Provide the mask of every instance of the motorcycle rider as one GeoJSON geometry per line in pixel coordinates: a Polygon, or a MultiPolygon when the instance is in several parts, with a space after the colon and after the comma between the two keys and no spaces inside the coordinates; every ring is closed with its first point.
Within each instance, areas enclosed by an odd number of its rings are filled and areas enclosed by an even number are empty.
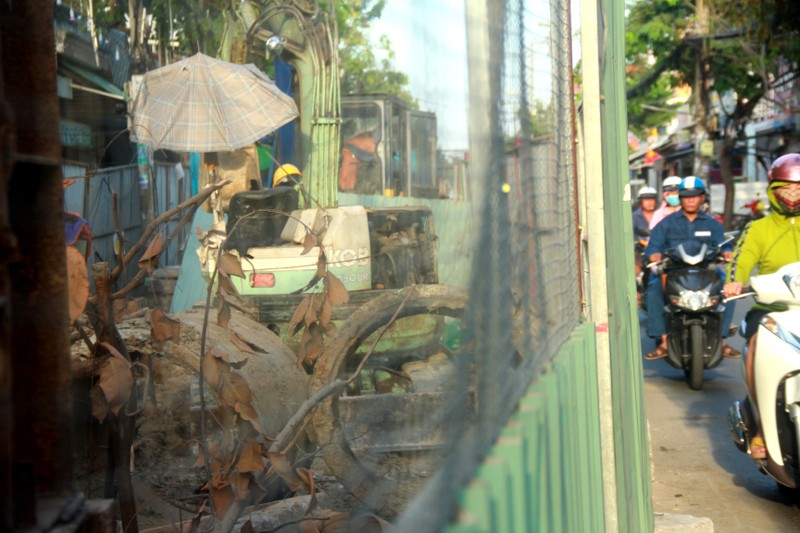
{"type": "MultiPolygon", "coordinates": [[[[680,244],[694,240],[712,247],[719,246],[724,240],[724,227],[701,209],[706,195],[706,186],[702,180],[694,176],[683,178],[679,187],[678,196],[680,203],[680,210],[668,216],[664,220],[653,227],[645,253],[651,263],[659,263],[665,251],[675,248],[680,244]]],[[[667,333],[664,311],[664,298],[661,277],[656,275],[650,277],[646,292],[647,322],[647,335],[660,341],[656,349],[646,355],[645,360],[659,359],[668,356],[667,333]]],[[[722,246],[722,258],[728,262],[732,256],[732,245],[728,243],[722,246]]],[[[727,309],[722,321],[722,332],[728,332],[732,313],[727,309]]],[[[739,353],[723,343],[723,355],[729,357],[738,357],[739,353]]]]}
{"type": "Polygon", "coordinates": [[[680,201],[678,193],[678,189],[682,181],[680,177],[672,175],[664,179],[662,183],[662,194],[663,200],[662,204],[654,213],[649,223],[649,229],[651,230],[663,219],[680,209],[680,201]]]}
{"type": "Polygon", "coordinates": [[[633,213],[632,217],[633,221],[634,241],[635,272],[637,283],[637,307],[641,307],[643,296],[643,286],[646,282],[645,270],[643,269],[644,257],[643,252],[650,234],[650,222],[656,210],[658,193],[654,187],[644,186],[639,190],[637,195],[639,206],[633,213]]]}
{"type": "Polygon", "coordinates": [[[657,190],[652,187],[646,186],[641,188],[638,192],[637,198],[639,202],[639,206],[633,213],[634,237],[635,241],[645,240],[649,237],[650,231],[650,223],[656,210],[657,202],[657,190]]]}
{"type": "MultiPolygon", "coordinates": [[[[800,225],[797,220],[800,210],[800,153],[791,153],[777,158],[769,168],[767,194],[771,208],[769,215],[749,223],[739,240],[723,291],[725,298],[738,295],[749,281],[753,268],[757,267],[759,275],[774,273],[783,266],[800,260],[800,225]]],[[[778,307],[755,303],[745,318],[745,337],[748,343],[748,354],[745,361],[745,371],[748,389],[752,400],[756,402],[753,372],[755,342],[758,324],[767,313],[784,309],[778,307]]],[[[749,451],[752,459],[765,459],[766,453],[761,427],[755,428],[749,451]]]]}

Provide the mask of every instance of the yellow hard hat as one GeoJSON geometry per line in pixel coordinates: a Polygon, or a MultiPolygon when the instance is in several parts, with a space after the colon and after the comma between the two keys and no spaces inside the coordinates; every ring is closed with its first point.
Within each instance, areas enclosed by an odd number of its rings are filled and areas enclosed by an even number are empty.
{"type": "Polygon", "coordinates": [[[272,187],[276,186],[280,181],[291,175],[303,176],[299,169],[295,166],[291,164],[283,164],[276,170],[273,176],[273,180],[272,187]]]}

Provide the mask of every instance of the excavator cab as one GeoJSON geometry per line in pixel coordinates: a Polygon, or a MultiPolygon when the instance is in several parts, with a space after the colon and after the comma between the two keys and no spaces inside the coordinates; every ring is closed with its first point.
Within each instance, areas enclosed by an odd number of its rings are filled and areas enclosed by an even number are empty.
{"type": "Polygon", "coordinates": [[[360,194],[383,194],[389,196],[402,196],[436,198],[439,192],[436,173],[436,114],[411,109],[407,103],[396,96],[385,94],[353,95],[342,97],[341,165],[339,171],[339,191],[360,194]]]}

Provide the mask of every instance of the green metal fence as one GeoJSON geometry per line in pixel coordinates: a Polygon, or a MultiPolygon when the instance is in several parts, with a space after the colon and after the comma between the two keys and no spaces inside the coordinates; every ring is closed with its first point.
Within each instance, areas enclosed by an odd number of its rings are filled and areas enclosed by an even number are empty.
{"type": "Polygon", "coordinates": [[[598,412],[597,367],[592,355],[595,350],[593,325],[584,324],[576,328],[568,343],[564,345],[555,359],[521,399],[518,411],[511,417],[490,455],[479,469],[476,477],[461,497],[459,522],[448,529],[450,533],[549,531],[602,531],[604,527],[598,412]]]}

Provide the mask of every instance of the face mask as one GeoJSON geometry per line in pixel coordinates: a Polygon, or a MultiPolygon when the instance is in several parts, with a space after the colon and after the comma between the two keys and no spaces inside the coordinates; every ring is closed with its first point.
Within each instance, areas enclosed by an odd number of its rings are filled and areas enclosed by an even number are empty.
{"type": "Polygon", "coordinates": [[[678,195],[674,195],[666,198],[666,202],[669,206],[676,207],[680,205],[680,198],[678,195]]]}
{"type": "Polygon", "coordinates": [[[794,188],[782,187],[777,187],[772,190],[777,201],[782,208],[783,213],[788,216],[796,216],[800,214],[800,190],[794,188]]]}

